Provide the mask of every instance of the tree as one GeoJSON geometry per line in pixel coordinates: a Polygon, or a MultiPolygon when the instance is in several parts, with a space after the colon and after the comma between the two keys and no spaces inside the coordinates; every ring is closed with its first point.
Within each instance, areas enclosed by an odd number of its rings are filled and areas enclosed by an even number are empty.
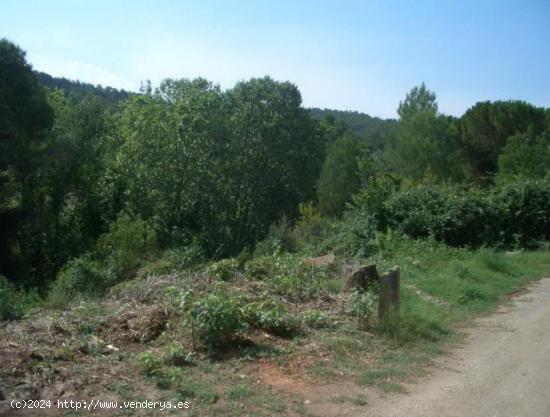
{"type": "Polygon", "coordinates": [[[355,138],[349,134],[339,137],[330,147],[323,165],[319,179],[317,191],[319,203],[319,207],[322,213],[330,216],[339,215],[343,212],[346,203],[350,202],[352,197],[359,189],[361,184],[358,165],[358,160],[360,155],[361,149],[359,144],[355,138]]]}
{"type": "Polygon", "coordinates": [[[521,101],[503,101],[491,102],[487,101],[477,103],[462,116],[461,123],[461,146],[469,164],[469,176],[474,179],[478,179],[492,175],[497,172],[498,158],[500,153],[506,144],[509,137],[518,134],[527,133],[531,136],[538,136],[546,129],[546,117],[545,110],[521,101]]]}
{"type": "Polygon", "coordinates": [[[396,136],[387,148],[386,159],[393,172],[416,183],[423,181],[460,180],[462,176],[458,146],[458,132],[456,120],[451,117],[438,114],[437,109],[436,95],[425,87],[424,83],[418,87],[414,87],[406,96],[405,100],[400,103],[398,110],[400,117],[396,136]]]}
{"type": "Polygon", "coordinates": [[[546,132],[539,136],[533,137],[528,134],[518,134],[510,137],[498,158],[498,173],[499,177],[510,177],[543,178],[548,175],[550,164],[550,132],[546,132]]]}
{"type": "Polygon", "coordinates": [[[404,100],[399,103],[399,106],[397,111],[401,121],[405,121],[419,114],[429,114],[435,116],[438,112],[438,106],[436,100],[436,94],[428,89],[424,82],[420,86],[416,86],[409,91],[404,100]]]}
{"type": "Polygon", "coordinates": [[[13,280],[27,280],[40,274],[41,267],[40,258],[43,247],[40,237],[43,226],[42,219],[37,212],[38,202],[36,193],[38,177],[36,173],[44,146],[44,139],[53,122],[53,114],[43,90],[39,85],[30,65],[26,62],[25,53],[18,47],[6,39],[0,39],[0,227],[2,231],[0,238],[0,272],[13,280]]]}
{"type": "Polygon", "coordinates": [[[111,168],[120,185],[113,190],[124,189],[125,208],[134,216],[141,218],[155,228],[161,243],[168,244],[178,239],[184,239],[191,233],[201,234],[202,218],[209,215],[202,210],[210,210],[207,200],[216,191],[213,189],[217,175],[215,148],[223,146],[225,114],[223,94],[218,87],[203,79],[189,80],[169,80],[164,81],[154,93],[132,98],[124,106],[117,130],[119,146],[111,168]]]}
{"type": "Polygon", "coordinates": [[[315,182],[318,177],[324,152],[324,147],[317,124],[312,118],[309,112],[301,106],[301,96],[299,90],[289,82],[277,82],[268,77],[238,83],[228,94],[231,111],[230,121],[231,141],[224,167],[227,189],[228,206],[232,208],[228,216],[224,221],[231,226],[232,239],[237,247],[253,243],[264,236],[270,225],[285,215],[291,219],[297,216],[299,202],[315,199],[315,182]]]}

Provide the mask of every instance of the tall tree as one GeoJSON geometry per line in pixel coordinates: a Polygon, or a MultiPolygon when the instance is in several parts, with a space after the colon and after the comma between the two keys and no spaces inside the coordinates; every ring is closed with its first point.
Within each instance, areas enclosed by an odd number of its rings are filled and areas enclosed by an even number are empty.
{"type": "Polygon", "coordinates": [[[26,62],[25,54],[21,49],[6,39],[0,39],[0,228],[2,232],[0,236],[0,273],[12,279],[26,280],[40,274],[40,258],[43,245],[40,241],[41,219],[36,211],[38,206],[36,190],[38,178],[36,174],[44,144],[45,133],[51,128],[53,121],[53,113],[47,102],[45,93],[39,85],[30,65],[26,62]]]}
{"type": "Polygon", "coordinates": [[[533,136],[539,136],[546,128],[546,117],[545,110],[521,101],[504,101],[490,102],[478,102],[461,117],[461,144],[469,166],[469,176],[475,179],[494,174],[497,170],[497,163],[498,157],[510,136],[523,133],[528,133],[533,136]]]}
{"type": "Polygon", "coordinates": [[[400,102],[398,110],[400,117],[396,136],[387,148],[386,159],[393,172],[416,183],[427,180],[460,180],[462,176],[458,146],[458,131],[455,119],[439,114],[435,93],[431,92],[424,83],[408,92],[404,101],[400,102]]]}
{"type": "Polygon", "coordinates": [[[317,190],[319,203],[319,207],[322,213],[333,216],[341,214],[345,208],[345,204],[351,201],[352,196],[360,189],[360,176],[358,164],[361,151],[358,141],[352,135],[348,134],[341,137],[332,144],[329,150],[321,171],[317,190]]]}

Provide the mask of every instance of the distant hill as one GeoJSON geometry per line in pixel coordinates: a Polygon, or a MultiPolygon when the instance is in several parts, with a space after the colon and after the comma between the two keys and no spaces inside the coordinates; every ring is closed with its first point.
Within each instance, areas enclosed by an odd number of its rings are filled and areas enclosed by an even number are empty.
{"type": "Polygon", "coordinates": [[[344,111],[327,109],[311,108],[310,110],[315,118],[321,119],[327,116],[331,116],[337,121],[342,121],[347,125],[356,136],[372,144],[376,148],[382,148],[386,140],[389,136],[393,135],[397,126],[397,120],[393,119],[384,119],[355,111],[344,111]]]}
{"type": "Polygon", "coordinates": [[[75,81],[60,77],[55,77],[43,72],[35,72],[38,79],[41,84],[48,88],[58,88],[65,92],[68,95],[74,95],[80,97],[90,94],[92,94],[100,98],[106,105],[113,105],[128,98],[131,94],[135,94],[124,90],[110,87],[104,87],[100,85],[95,85],[78,81],[75,81]]]}

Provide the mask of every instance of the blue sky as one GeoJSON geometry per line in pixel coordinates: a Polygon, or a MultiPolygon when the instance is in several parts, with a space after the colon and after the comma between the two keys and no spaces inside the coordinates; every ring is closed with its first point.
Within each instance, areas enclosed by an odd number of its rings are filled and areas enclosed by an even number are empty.
{"type": "Polygon", "coordinates": [[[520,99],[550,108],[550,0],[403,1],[274,1],[129,1],[52,1],[0,0],[0,37],[6,37],[22,47],[35,68],[59,76],[137,91],[142,80],[150,79],[155,84],[165,77],[188,78],[203,76],[228,89],[237,81],[267,74],[278,80],[290,80],[301,89],[304,105],[360,111],[383,117],[395,117],[397,105],[409,89],[423,81],[437,93],[440,111],[458,116],[479,100],[520,99]]]}

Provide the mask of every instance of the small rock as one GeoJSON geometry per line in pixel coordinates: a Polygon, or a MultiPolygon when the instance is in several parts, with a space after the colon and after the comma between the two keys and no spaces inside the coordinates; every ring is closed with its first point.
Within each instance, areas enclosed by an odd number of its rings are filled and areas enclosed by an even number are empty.
{"type": "Polygon", "coordinates": [[[310,405],[311,403],[312,402],[308,399],[307,398],[304,402],[304,405],[310,405]]]}
{"type": "Polygon", "coordinates": [[[103,351],[105,353],[109,353],[116,352],[120,351],[120,349],[110,344],[108,344],[103,351]]]}

